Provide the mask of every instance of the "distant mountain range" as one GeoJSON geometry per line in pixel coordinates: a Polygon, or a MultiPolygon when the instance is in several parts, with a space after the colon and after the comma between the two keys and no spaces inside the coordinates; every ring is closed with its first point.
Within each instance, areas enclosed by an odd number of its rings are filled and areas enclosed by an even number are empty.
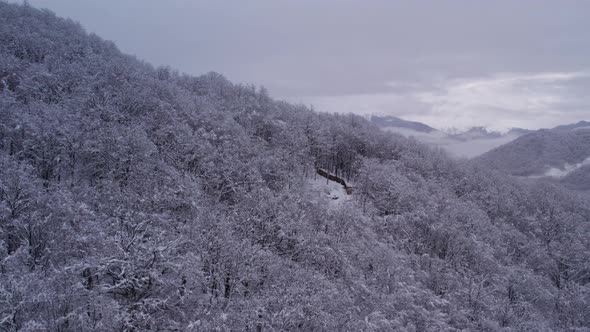
{"type": "Polygon", "coordinates": [[[521,136],[528,133],[532,132],[532,130],[525,129],[521,128],[511,128],[508,132],[504,133],[489,130],[489,129],[479,126],[481,127],[472,127],[466,131],[457,133],[450,136],[455,139],[465,141],[477,139],[494,139],[503,137],[508,136],[521,136]]]}
{"type": "Polygon", "coordinates": [[[431,146],[441,147],[454,157],[472,158],[472,162],[496,169],[513,176],[536,178],[552,178],[572,189],[580,190],[590,190],[590,121],[581,121],[573,124],[561,125],[551,129],[530,130],[521,128],[513,128],[505,133],[490,130],[484,127],[473,127],[465,131],[449,132],[442,131],[420,122],[409,121],[393,116],[371,116],[370,121],[384,130],[395,132],[408,137],[412,137],[431,146]]]}
{"type": "Polygon", "coordinates": [[[419,122],[409,121],[397,117],[391,116],[372,116],[370,120],[379,127],[384,128],[403,128],[415,130],[415,131],[425,133],[430,133],[437,130],[425,124],[419,122]]]}
{"type": "Polygon", "coordinates": [[[372,116],[370,120],[382,129],[398,133],[408,137],[413,137],[420,141],[432,146],[441,147],[455,157],[470,158],[480,155],[494,148],[502,145],[532,131],[520,128],[514,128],[506,133],[501,133],[496,131],[492,131],[484,127],[473,127],[465,131],[455,132],[450,133],[436,129],[423,123],[405,120],[394,116],[372,116]]]}

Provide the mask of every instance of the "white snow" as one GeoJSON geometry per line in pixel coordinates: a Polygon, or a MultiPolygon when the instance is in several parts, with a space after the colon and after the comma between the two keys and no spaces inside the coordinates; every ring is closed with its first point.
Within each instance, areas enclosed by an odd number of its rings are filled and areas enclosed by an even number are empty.
{"type": "Polygon", "coordinates": [[[336,182],[328,180],[318,175],[317,174],[314,178],[308,179],[307,186],[308,190],[314,195],[317,195],[320,201],[325,202],[330,207],[335,209],[340,207],[344,204],[349,204],[352,200],[352,195],[346,194],[346,191],[342,185],[336,182]]]}

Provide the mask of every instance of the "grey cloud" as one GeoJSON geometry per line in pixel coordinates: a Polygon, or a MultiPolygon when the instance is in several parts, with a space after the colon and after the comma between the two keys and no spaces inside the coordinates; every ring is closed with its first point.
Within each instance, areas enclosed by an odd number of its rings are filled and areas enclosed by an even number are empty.
{"type": "MultiPolygon", "coordinates": [[[[587,15],[590,10],[590,1],[512,1],[476,2],[464,0],[446,1],[391,1],[379,0],[368,2],[334,0],[316,1],[308,0],[290,1],[256,0],[252,1],[114,0],[90,1],[68,0],[30,0],[31,5],[50,8],[59,15],[70,17],[81,22],[87,29],[115,42],[124,50],[157,65],[169,65],[184,72],[199,74],[212,70],[220,72],[235,81],[265,85],[274,97],[310,102],[314,100],[334,101],[317,108],[331,110],[356,96],[376,97],[370,104],[381,104],[379,112],[402,116],[408,114],[438,114],[432,121],[454,119],[454,114],[431,110],[415,97],[416,93],[445,94],[445,84],[456,79],[479,80],[503,73],[526,74],[557,72],[576,72],[587,70],[590,53],[590,40],[585,32],[590,26],[587,15]],[[383,98],[383,94],[394,94],[395,98],[383,98]],[[350,96],[339,100],[333,96],[350,96]],[[390,82],[402,82],[395,87],[390,82]],[[382,104],[389,99],[392,105],[382,104]]],[[[576,99],[561,104],[582,103],[581,109],[590,105],[573,96],[588,87],[588,79],[559,85],[564,99],[576,99]]],[[[529,127],[541,126],[533,117],[529,127]]],[[[477,115],[472,122],[479,125],[477,115]]]]}

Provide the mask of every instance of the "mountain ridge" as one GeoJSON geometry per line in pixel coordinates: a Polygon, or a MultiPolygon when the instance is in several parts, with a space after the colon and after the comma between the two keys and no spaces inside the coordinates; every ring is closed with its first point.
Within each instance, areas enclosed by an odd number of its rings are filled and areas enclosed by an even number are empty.
{"type": "Polygon", "coordinates": [[[423,123],[419,122],[405,120],[401,118],[392,116],[379,116],[373,115],[369,118],[371,122],[382,128],[393,127],[406,128],[421,132],[429,133],[438,129],[436,129],[431,127],[423,123]]]}
{"type": "Polygon", "coordinates": [[[541,176],[550,168],[564,169],[565,166],[581,163],[590,156],[590,128],[584,128],[584,120],[576,124],[560,126],[550,129],[543,129],[524,135],[511,142],[496,148],[478,157],[476,162],[480,162],[513,175],[524,176],[541,176]]]}

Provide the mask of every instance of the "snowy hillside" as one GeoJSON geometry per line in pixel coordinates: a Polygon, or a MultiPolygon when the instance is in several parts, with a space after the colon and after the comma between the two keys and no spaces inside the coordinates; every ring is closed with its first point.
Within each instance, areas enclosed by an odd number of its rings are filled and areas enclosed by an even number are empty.
{"type": "Polygon", "coordinates": [[[308,180],[307,187],[312,197],[316,198],[320,204],[325,204],[333,209],[338,209],[343,207],[343,205],[350,205],[353,201],[353,196],[348,194],[347,193],[343,186],[333,181],[328,180],[322,177],[317,176],[308,180]]]}
{"type": "Polygon", "coordinates": [[[476,161],[511,174],[521,176],[561,176],[583,165],[590,156],[590,130],[573,128],[569,130],[560,129],[546,130],[540,130],[521,137],[507,144],[497,148],[481,156],[476,161]]]}
{"type": "MultiPolygon", "coordinates": [[[[183,75],[167,67],[156,67],[119,51],[115,45],[50,12],[0,1],[0,331],[527,331],[586,331],[590,329],[590,200],[548,182],[524,182],[484,167],[454,160],[444,152],[398,134],[385,131],[361,116],[318,113],[307,107],[274,100],[264,88],[233,83],[214,71],[200,76],[183,75]]],[[[585,158],[560,159],[571,164],[581,162],[585,158]]],[[[587,131],[579,130],[571,137],[587,137],[587,131]]],[[[525,147],[526,158],[538,150],[525,147]]],[[[585,165],[570,174],[588,170],[585,165]]]]}

